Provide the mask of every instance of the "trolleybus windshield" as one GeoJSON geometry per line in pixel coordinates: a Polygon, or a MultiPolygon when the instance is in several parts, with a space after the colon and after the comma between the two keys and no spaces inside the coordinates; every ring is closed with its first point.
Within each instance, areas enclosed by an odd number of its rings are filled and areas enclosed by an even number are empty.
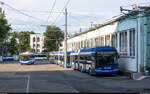
{"type": "Polygon", "coordinates": [[[29,56],[21,56],[21,61],[26,61],[30,59],[29,56]]]}
{"type": "Polygon", "coordinates": [[[96,66],[99,67],[106,65],[116,65],[117,63],[117,52],[115,51],[100,51],[102,52],[97,52],[96,59],[96,66]]]}

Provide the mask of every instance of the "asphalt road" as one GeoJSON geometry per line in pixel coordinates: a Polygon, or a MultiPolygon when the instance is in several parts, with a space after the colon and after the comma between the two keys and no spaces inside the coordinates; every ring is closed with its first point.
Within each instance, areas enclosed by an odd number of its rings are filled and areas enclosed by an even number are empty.
{"type": "Polygon", "coordinates": [[[33,71],[29,70],[26,69],[25,71],[21,70],[13,69],[14,65],[16,67],[21,65],[15,64],[0,64],[0,68],[7,65],[8,66],[12,66],[12,70],[10,71],[4,71],[0,70],[0,92],[9,92],[16,93],[14,92],[29,93],[55,93],[67,93],[67,92],[71,93],[98,92],[150,92],[150,78],[149,78],[139,81],[132,80],[125,76],[113,75],[107,75],[91,76],[86,73],[82,73],[78,71],[75,71],[71,69],[65,69],[57,65],[45,63],[46,64],[42,63],[43,64],[31,65],[26,65],[20,66],[25,68],[32,67],[33,71]],[[44,69],[39,71],[38,72],[38,68],[40,69],[41,66],[44,69]],[[45,68],[51,68],[48,70],[49,69],[45,69],[45,71],[43,66],[47,67],[45,68]],[[36,67],[35,69],[34,71],[34,67],[36,67]]]}

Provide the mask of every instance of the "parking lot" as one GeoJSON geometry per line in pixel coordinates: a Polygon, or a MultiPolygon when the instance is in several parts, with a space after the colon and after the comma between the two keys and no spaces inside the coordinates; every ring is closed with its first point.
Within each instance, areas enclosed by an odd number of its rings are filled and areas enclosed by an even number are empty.
{"type": "Polygon", "coordinates": [[[118,75],[107,75],[91,76],[86,73],[82,73],[78,71],[75,71],[71,69],[65,69],[59,66],[60,65],[50,64],[49,62],[45,61],[43,62],[38,62],[37,64],[31,65],[21,65],[17,63],[18,62],[0,64],[0,92],[10,92],[33,93],[44,92],[42,93],[48,92],[52,93],[67,92],[79,93],[88,92],[150,92],[150,78],[147,78],[143,80],[137,81],[129,79],[129,77],[118,75]]]}

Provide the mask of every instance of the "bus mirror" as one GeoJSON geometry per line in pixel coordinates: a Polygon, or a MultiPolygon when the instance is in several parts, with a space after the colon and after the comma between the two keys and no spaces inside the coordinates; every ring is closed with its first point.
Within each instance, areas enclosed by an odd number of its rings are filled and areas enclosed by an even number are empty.
{"type": "Polygon", "coordinates": [[[118,57],[119,58],[120,58],[119,54],[118,57]]]}

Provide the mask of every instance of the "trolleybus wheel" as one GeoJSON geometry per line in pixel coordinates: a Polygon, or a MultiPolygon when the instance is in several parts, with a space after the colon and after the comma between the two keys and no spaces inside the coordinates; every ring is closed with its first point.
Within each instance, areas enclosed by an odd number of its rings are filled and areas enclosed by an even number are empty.
{"type": "Polygon", "coordinates": [[[92,70],[93,69],[89,68],[89,74],[92,76],[94,76],[94,73],[93,75],[92,70]]]}
{"type": "Polygon", "coordinates": [[[83,72],[83,67],[81,65],[80,72],[83,72]]]}

